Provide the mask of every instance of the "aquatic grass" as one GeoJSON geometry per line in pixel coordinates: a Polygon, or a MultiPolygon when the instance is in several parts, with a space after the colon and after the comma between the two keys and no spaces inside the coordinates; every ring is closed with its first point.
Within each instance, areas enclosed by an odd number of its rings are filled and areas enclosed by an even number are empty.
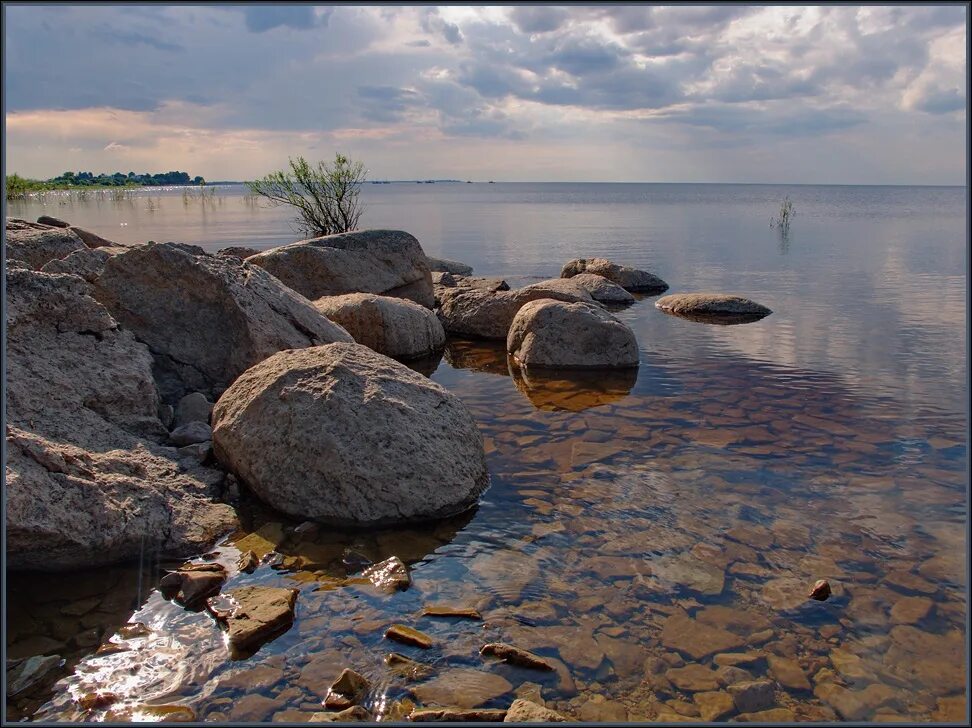
{"type": "Polygon", "coordinates": [[[788,194],[781,204],[777,217],[770,220],[770,227],[779,229],[784,236],[788,234],[791,220],[795,215],[795,210],[788,194]]]}

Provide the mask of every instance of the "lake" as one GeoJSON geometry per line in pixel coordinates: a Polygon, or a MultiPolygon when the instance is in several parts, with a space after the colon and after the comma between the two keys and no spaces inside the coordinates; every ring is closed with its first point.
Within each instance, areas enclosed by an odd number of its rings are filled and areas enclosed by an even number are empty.
{"type": "MultiPolygon", "coordinates": [[[[292,523],[249,501],[244,511],[247,526],[209,556],[231,566],[244,537],[282,555],[251,574],[234,574],[226,587],[254,583],[301,587],[295,626],[248,658],[234,660],[209,615],[180,608],[154,590],[164,565],[150,554],[139,564],[64,576],[9,575],[7,620],[10,656],[55,652],[69,658],[68,672],[48,696],[17,709],[45,720],[159,719],[167,710],[209,721],[307,720],[317,710],[337,672],[350,666],[372,681],[366,707],[392,720],[411,702],[507,707],[516,693],[539,691],[548,706],[576,720],[730,720],[742,710],[724,695],[726,686],[747,681],[773,680],[772,697],[752,705],[756,720],[963,720],[966,706],[967,304],[967,194],[965,188],[744,185],[397,183],[364,186],[362,227],[397,228],[415,234],[428,254],[470,263],[478,275],[503,276],[514,286],[554,276],[570,258],[600,256],[657,273],[677,292],[739,292],[773,309],[758,322],[722,327],[665,315],[645,296],[616,313],[638,336],[641,362],[637,371],[615,375],[527,376],[509,366],[503,346],[451,338],[441,360],[425,364],[432,378],[458,395],[476,418],[486,442],[492,484],[476,510],[443,523],[365,533],[294,534],[292,523]],[[412,569],[412,587],[390,597],[348,580],[348,553],[375,561],[398,554],[412,569]],[[549,673],[487,661],[478,654],[484,641],[509,642],[557,662],[549,673]],[[387,646],[383,630],[395,621],[417,627],[436,640],[431,650],[387,646]],[[384,665],[388,651],[400,651],[431,666],[430,678],[410,682],[384,665]],[[483,621],[420,617],[426,604],[476,607],[483,621]],[[99,687],[117,694],[116,703],[85,713],[74,699],[99,687]],[[768,224],[788,195],[797,214],[786,237],[768,224]],[[816,579],[828,579],[834,594],[825,602],[806,599],[816,579]],[[143,622],[150,633],[126,640],[113,634],[126,622],[143,622]],[[113,654],[92,654],[109,637],[129,648],[113,654]]],[[[123,193],[54,194],[9,204],[8,215],[30,219],[48,213],[120,243],[178,240],[212,251],[231,245],[267,248],[293,241],[289,213],[246,196],[239,185],[206,191],[144,189],[123,193]]]]}

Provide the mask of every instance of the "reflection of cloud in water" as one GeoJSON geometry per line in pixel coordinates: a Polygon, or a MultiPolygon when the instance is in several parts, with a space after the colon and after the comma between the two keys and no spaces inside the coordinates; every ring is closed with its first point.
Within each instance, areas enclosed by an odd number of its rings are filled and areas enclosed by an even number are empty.
{"type": "Polygon", "coordinates": [[[509,371],[518,390],[538,409],[544,410],[577,412],[591,408],[618,402],[628,396],[638,377],[638,368],[584,370],[580,369],[549,369],[521,368],[510,362],[509,371]]]}

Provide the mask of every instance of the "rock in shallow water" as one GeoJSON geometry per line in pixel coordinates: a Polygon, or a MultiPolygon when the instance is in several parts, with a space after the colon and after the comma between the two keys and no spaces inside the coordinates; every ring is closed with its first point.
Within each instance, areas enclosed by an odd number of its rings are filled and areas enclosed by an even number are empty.
{"type": "Polygon", "coordinates": [[[407,589],[411,583],[411,580],[407,566],[397,557],[393,556],[380,563],[372,565],[363,571],[361,575],[368,579],[378,588],[389,593],[407,589]]]}
{"type": "Polygon", "coordinates": [[[636,367],[639,362],[639,352],[636,338],[629,327],[595,304],[582,302],[570,303],[548,300],[539,300],[525,304],[512,321],[507,339],[507,351],[522,365],[529,367],[585,368],[636,367]]]}
{"type": "Polygon", "coordinates": [[[552,299],[564,301],[578,301],[578,297],[573,294],[542,287],[512,291],[492,291],[461,286],[440,289],[440,307],[437,313],[446,331],[452,334],[481,339],[506,339],[515,316],[522,307],[531,301],[542,299],[552,299]]]}
{"type": "Polygon", "coordinates": [[[278,636],[292,625],[294,617],[294,610],[298,593],[297,589],[256,586],[246,586],[229,591],[226,595],[236,601],[238,606],[229,613],[222,613],[219,620],[226,628],[229,642],[232,648],[241,651],[253,651],[265,642],[278,636]]]}
{"type": "Polygon", "coordinates": [[[471,415],[453,394],[403,365],[357,344],[337,344],[278,353],[242,374],[217,402],[214,412],[214,450],[218,459],[240,478],[265,502],[285,513],[322,522],[358,526],[424,520],[452,515],[472,506],[489,482],[482,438],[471,415]]]}
{"type": "Polygon", "coordinates": [[[579,274],[592,274],[601,276],[631,292],[658,293],[668,289],[668,284],[658,277],[645,271],[617,264],[609,260],[600,258],[574,259],[565,264],[561,272],[561,278],[570,278],[579,274]]]}
{"type": "Polygon", "coordinates": [[[547,722],[565,722],[567,719],[561,714],[532,702],[528,700],[518,698],[514,700],[507,712],[503,722],[516,723],[547,722]]]}
{"type": "Polygon", "coordinates": [[[675,294],[663,297],[654,302],[656,307],[669,313],[686,316],[711,316],[715,317],[726,316],[757,317],[761,318],[772,313],[770,309],[741,296],[715,293],[691,293],[687,294],[675,294]]]}

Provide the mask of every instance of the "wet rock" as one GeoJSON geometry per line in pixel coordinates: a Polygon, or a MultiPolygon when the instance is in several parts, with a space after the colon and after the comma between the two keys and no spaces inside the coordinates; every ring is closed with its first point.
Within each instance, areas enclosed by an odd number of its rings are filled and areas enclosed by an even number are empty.
{"type": "Polygon", "coordinates": [[[807,595],[805,582],[800,579],[789,577],[782,577],[765,582],[760,593],[761,600],[769,606],[780,611],[789,611],[797,608],[807,602],[807,595]]]}
{"type": "Polygon", "coordinates": [[[379,589],[389,594],[399,590],[405,590],[411,585],[411,579],[407,566],[398,557],[394,556],[379,563],[369,567],[361,575],[368,579],[379,589]]]}
{"type": "Polygon", "coordinates": [[[106,307],[122,326],[132,331],[153,352],[155,373],[166,402],[176,401],[188,392],[199,391],[214,398],[248,368],[278,351],[352,340],[349,334],[316,311],[310,303],[262,269],[217,256],[207,255],[200,248],[172,243],[134,247],[109,258],[93,286],[94,297],[106,307]]]}
{"type": "Polygon", "coordinates": [[[564,722],[567,720],[564,716],[557,712],[546,708],[528,700],[518,698],[513,701],[506,714],[503,722],[520,723],[545,722],[564,722]]]}
{"type": "Polygon", "coordinates": [[[783,687],[790,690],[809,691],[811,687],[809,680],[797,661],[792,659],[771,655],[767,659],[771,676],[783,687]]]}
{"type": "Polygon", "coordinates": [[[108,723],[176,722],[193,722],[197,720],[197,716],[194,710],[188,706],[180,705],[138,705],[131,707],[114,707],[105,714],[103,722],[108,723]]]}
{"type": "Polygon", "coordinates": [[[413,722],[503,722],[508,711],[501,709],[475,709],[453,708],[417,708],[409,715],[409,720],[413,722]]]}
{"type": "Polygon", "coordinates": [[[675,687],[686,692],[696,692],[713,691],[720,687],[720,682],[715,671],[703,665],[695,663],[684,667],[671,669],[666,672],[665,676],[675,687]]]}
{"type": "Polygon", "coordinates": [[[209,424],[213,405],[202,392],[193,392],[180,399],[175,409],[173,423],[176,428],[196,422],[209,424]]]}
{"type": "Polygon", "coordinates": [[[716,665],[725,666],[752,667],[765,660],[765,656],[759,652],[747,652],[745,653],[724,653],[716,655],[713,660],[716,665]]]}
{"type": "Polygon", "coordinates": [[[93,249],[109,248],[116,249],[123,249],[128,246],[122,245],[106,239],[94,233],[75,226],[69,226],[69,230],[78,236],[88,248],[93,249]]]}
{"type": "Polygon", "coordinates": [[[128,640],[146,636],[151,634],[151,629],[141,622],[135,622],[133,623],[125,624],[117,630],[117,635],[123,639],[128,640]]]}
{"type": "Polygon", "coordinates": [[[213,440],[215,456],[250,487],[261,499],[282,512],[327,523],[356,526],[424,520],[456,514],[474,504],[489,482],[482,437],[474,420],[458,398],[420,374],[361,345],[344,343],[278,353],[242,374],[220,398],[213,412],[213,440]]]}
{"type": "Polygon", "coordinates": [[[580,301],[591,302],[595,302],[588,289],[571,279],[556,278],[541,281],[525,286],[521,290],[529,290],[542,289],[561,292],[567,295],[572,296],[580,301]]]}
{"type": "Polygon", "coordinates": [[[253,551],[255,556],[261,560],[268,554],[274,551],[284,540],[284,533],[282,523],[272,522],[263,525],[255,531],[241,538],[235,540],[234,545],[242,552],[253,551]]]}
{"type": "Polygon", "coordinates": [[[480,654],[496,657],[505,662],[522,667],[540,670],[554,671],[554,666],[539,656],[527,651],[508,644],[500,643],[488,643],[480,649],[480,654]]]}
{"type": "Polygon", "coordinates": [[[7,411],[6,511],[8,568],[49,570],[98,566],[152,551],[185,554],[201,551],[237,524],[232,508],[211,501],[217,495],[220,472],[175,460],[173,451],[156,444],[166,433],[158,417],[159,397],[152,374],[152,358],[147,348],[126,331],[89,294],[89,286],[75,276],[16,270],[7,272],[7,411]]]}
{"type": "Polygon", "coordinates": [[[575,259],[570,261],[563,266],[561,273],[561,278],[568,278],[585,273],[601,276],[631,292],[659,293],[668,289],[668,284],[658,277],[645,271],[617,264],[602,258],[592,258],[590,259],[575,259]]]}
{"type": "Polygon", "coordinates": [[[228,641],[233,649],[240,651],[253,650],[288,629],[293,624],[294,612],[298,591],[294,589],[258,586],[245,586],[230,591],[226,595],[236,600],[238,606],[231,614],[223,614],[219,621],[226,628],[228,641]]]}
{"type": "Polygon", "coordinates": [[[897,625],[890,630],[891,643],[883,659],[885,668],[894,675],[917,683],[927,688],[936,695],[946,695],[962,690],[966,680],[966,670],[964,658],[964,637],[961,630],[955,629],[939,634],[924,631],[908,625],[897,625]]]}
{"type": "Polygon", "coordinates": [[[934,603],[929,599],[925,597],[903,597],[896,602],[892,608],[890,614],[892,624],[914,624],[923,620],[931,613],[934,608],[934,603]]]}
{"type": "Polygon", "coordinates": [[[46,225],[59,228],[67,228],[71,225],[69,223],[54,217],[45,215],[38,217],[36,222],[42,225],[46,225]]]}
{"type": "Polygon", "coordinates": [[[936,585],[915,574],[901,570],[896,570],[888,573],[884,578],[883,583],[898,591],[908,594],[914,594],[931,595],[937,592],[938,589],[936,585]]]}
{"type": "Polygon", "coordinates": [[[721,691],[708,691],[706,692],[698,692],[693,695],[693,699],[699,710],[700,715],[703,721],[708,722],[719,721],[735,712],[735,704],[731,695],[721,691]]]}
{"type": "Polygon", "coordinates": [[[325,699],[324,706],[329,709],[336,710],[343,710],[361,702],[365,697],[370,689],[370,683],[364,676],[346,667],[341,673],[337,679],[331,686],[325,699]]]}
{"type": "Polygon", "coordinates": [[[542,696],[542,688],[539,684],[531,682],[524,682],[515,689],[514,693],[517,698],[529,701],[541,706],[545,706],[546,702],[542,696]]]}
{"type": "Polygon", "coordinates": [[[949,697],[938,698],[936,708],[931,717],[935,722],[946,722],[958,724],[967,719],[967,698],[962,695],[949,697]]]}
{"type": "Polygon", "coordinates": [[[411,692],[424,704],[473,708],[500,697],[512,691],[513,687],[505,678],[495,674],[467,668],[453,668],[427,682],[412,688],[411,692]]]}
{"type": "Polygon", "coordinates": [[[695,660],[699,660],[712,654],[743,646],[744,639],[723,629],[698,622],[683,613],[676,613],[665,621],[660,636],[661,642],[666,648],[679,651],[695,660]]]}
{"type": "Polygon", "coordinates": [[[98,690],[80,695],[76,700],[77,704],[84,710],[101,710],[107,708],[122,698],[116,693],[105,690],[98,690]]]}
{"type": "Polygon", "coordinates": [[[726,665],[728,666],[722,666],[715,670],[715,675],[721,686],[726,686],[742,682],[748,682],[754,679],[753,675],[746,670],[739,667],[726,665]]]}
{"type": "Polygon", "coordinates": [[[752,713],[770,709],[776,705],[775,689],[772,681],[764,680],[737,684],[729,686],[727,690],[732,697],[737,711],[741,713],[752,713]]]}
{"type": "Polygon", "coordinates": [[[735,717],[735,721],[740,722],[756,722],[768,724],[776,724],[791,723],[796,721],[796,714],[792,710],[784,708],[774,708],[752,713],[742,713],[735,717]]]}
{"type": "Polygon", "coordinates": [[[227,575],[224,569],[214,564],[217,568],[210,570],[181,570],[169,573],[160,580],[159,587],[162,594],[168,598],[173,598],[182,605],[191,608],[200,604],[208,598],[217,594],[227,579],[227,575]]]}
{"type": "Polygon", "coordinates": [[[825,580],[817,580],[808,594],[809,598],[819,601],[825,601],[831,596],[831,588],[829,583],[825,580]]]}
{"type": "Polygon", "coordinates": [[[578,300],[576,296],[547,288],[525,289],[514,291],[489,291],[477,288],[459,286],[455,288],[442,290],[440,307],[437,314],[447,333],[475,338],[506,340],[512,323],[519,310],[529,302],[542,299],[552,299],[571,302],[578,300]]]}
{"type": "Polygon", "coordinates": [[[348,331],[356,342],[386,356],[406,360],[429,356],[443,348],[446,336],[441,323],[432,311],[416,303],[404,299],[363,293],[354,293],[338,296],[323,297],[314,302],[315,308],[330,320],[340,325],[348,331]]]}
{"type": "Polygon", "coordinates": [[[472,608],[452,607],[444,605],[426,605],[421,612],[422,616],[463,618],[477,620],[481,620],[482,616],[478,610],[472,608]]]}
{"type": "Polygon", "coordinates": [[[307,721],[311,723],[328,722],[369,722],[375,719],[368,710],[361,706],[355,705],[339,711],[340,712],[327,713],[321,712],[313,714],[307,721]]]}
{"type": "Polygon", "coordinates": [[[590,722],[609,723],[626,722],[628,718],[628,712],[624,705],[618,701],[606,699],[600,695],[596,695],[581,706],[579,710],[579,716],[582,721],[590,722]]]}
{"type": "Polygon", "coordinates": [[[868,681],[874,678],[873,672],[865,666],[861,658],[857,655],[847,649],[841,648],[835,648],[830,653],[830,660],[836,670],[842,677],[851,681],[868,681]]]}
{"type": "Polygon", "coordinates": [[[743,316],[764,317],[772,312],[769,308],[742,297],[728,294],[708,293],[694,293],[692,294],[676,294],[663,297],[655,301],[655,306],[664,311],[677,315],[706,316],[743,316]]]}
{"type": "Polygon", "coordinates": [[[724,586],[724,569],[714,564],[703,561],[688,553],[682,553],[653,559],[650,561],[651,574],[666,582],[677,585],[706,596],[716,596],[722,593],[724,586]]]}
{"type": "Polygon", "coordinates": [[[466,264],[460,262],[426,256],[429,268],[433,272],[439,272],[453,274],[463,276],[470,276],[473,272],[473,268],[466,264]]]}
{"type": "Polygon", "coordinates": [[[831,682],[825,682],[815,686],[814,695],[819,699],[830,705],[844,720],[853,721],[865,720],[870,712],[856,694],[846,688],[831,682]]]}
{"type": "Polygon", "coordinates": [[[6,674],[6,694],[8,698],[13,698],[27,694],[51,681],[58,675],[65,664],[65,660],[58,655],[52,655],[46,656],[36,655],[16,662],[11,668],[9,659],[6,674]]]}
{"type": "Polygon", "coordinates": [[[39,270],[48,262],[66,257],[74,251],[85,249],[84,243],[76,233],[70,230],[7,218],[6,225],[6,260],[15,260],[24,262],[30,269],[39,270]]]}
{"type": "Polygon", "coordinates": [[[406,232],[394,230],[362,230],[301,241],[262,252],[247,259],[247,264],[264,268],[285,284],[310,300],[359,292],[406,298],[430,309],[433,305],[431,276],[427,259],[418,240],[406,232]]]}
{"type": "Polygon", "coordinates": [[[239,571],[246,573],[252,573],[259,565],[259,559],[253,551],[248,550],[240,554],[240,556],[237,561],[237,567],[239,571]]]}
{"type": "Polygon", "coordinates": [[[305,521],[294,528],[294,534],[301,537],[312,538],[317,535],[320,529],[320,525],[312,521],[305,521]]]}
{"type": "Polygon", "coordinates": [[[405,644],[427,649],[433,645],[433,641],[431,637],[419,631],[401,624],[395,624],[388,628],[384,635],[386,639],[390,639],[405,644]]]}
{"type": "Polygon", "coordinates": [[[390,653],[385,656],[384,661],[387,666],[395,673],[409,680],[424,679],[432,674],[432,668],[422,663],[418,662],[398,653],[390,653]]]}
{"type": "Polygon", "coordinates": [[[597,305],[584,302],[571,303],[549,300],[530,301],[520,308],[511,324],[507,339],[507,349],[520,365],[528,367],[586,368],[611,367],[636,367],[640,361],[636,337],[629,327],[597,305]]]}
{"type": "Polygon", "coordinates": [[[191,422],[176,428],[170,434],[170,443],[179,447],[200,443],[212,441],[212,430],[209,425],[202,422],[191,422]]]}
{"type": "Polygon", "coordinates": [[[219,680],[219,687],[252,692],[265,691],[281,682],[285,675],[281,668],[268,665],[260,665],[237,671],[231,674],[222,676],[219,680]]]}
{"type": "Polygon", "coordinates": [[[234,701],[228,715],[229,722],[244,723],[267,721],[273,713],[281,707],[281,702],[277,699],[257,694],[247,694],[234,701]]]}

